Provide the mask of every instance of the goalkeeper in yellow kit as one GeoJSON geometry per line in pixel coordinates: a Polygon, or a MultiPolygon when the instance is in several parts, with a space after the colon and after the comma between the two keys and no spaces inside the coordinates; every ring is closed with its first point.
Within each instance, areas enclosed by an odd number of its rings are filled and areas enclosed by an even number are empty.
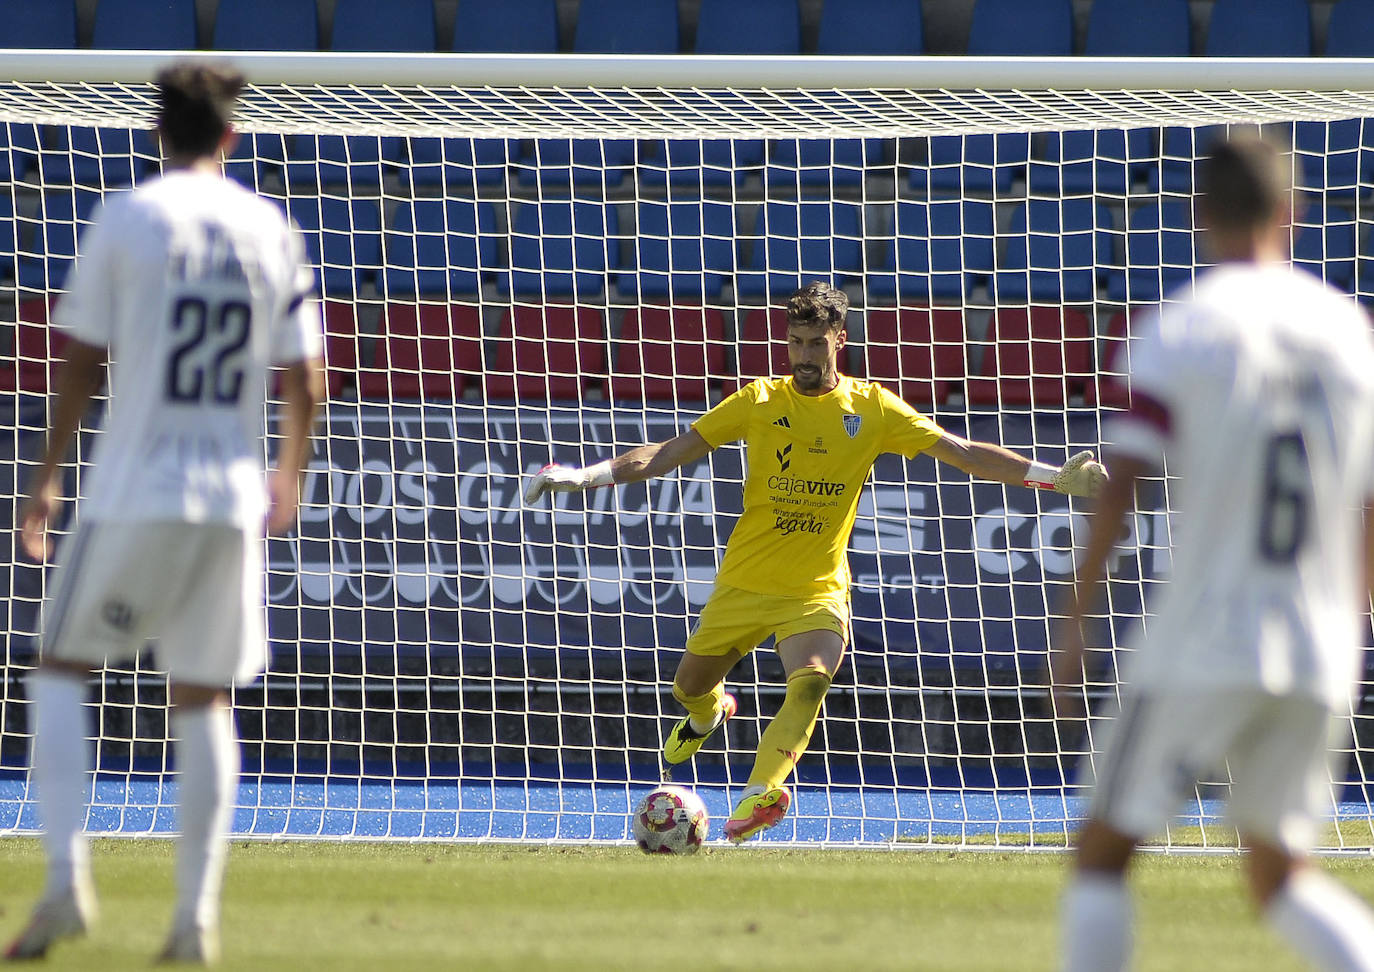
{"type": "Polygon", "coordinates": [[[550,493],[637,482],[664,475],[728,442],[743,440],[748,448],[743,511],[729,539],[715,585],[674,676],[673,695],[688,712],[666,739],[662,756],[670,765],[686,761],[737,710],[734,698],[724,692],[723,679],[737,661],[772,635],[787,677],[783,704],[762,736],[744,794],[725,826],[726,836],[737,844],[780,822],[792,798],[784,785],[808,744],[822,704],[849,641],[850,618],[847,549],[861,491],[879,454],[893,452],[912,457],[922,451],[975,477],[1078,495],[1095,496],[1108,476],[1089,451],[1077,453],[1061,468],[1034,462],[993,444],[968,441],[945,431],[882,386],[843,376],[837,369],[838,354],[846,342],[847,296],[832,286],[815,281],[795,293],[787,304],[789,377],[757,379],[707,412],[685,433],[665,442],[642,446],[586,468],[551,465],[532,477],[524,497],[529,504],[550,493]]]}

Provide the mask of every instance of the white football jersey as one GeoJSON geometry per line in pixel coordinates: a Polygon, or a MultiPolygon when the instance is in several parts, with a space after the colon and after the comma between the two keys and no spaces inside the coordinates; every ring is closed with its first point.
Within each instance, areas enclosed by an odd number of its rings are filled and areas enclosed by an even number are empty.
{"type": "Polygon", "coordinates": [[[83,501],[82,516],[102,520],[220,523],[259,530],[266,510],[262,439],[268,365],[295,363],[319,355],[322,345],[320,317],[301,238],[275,206],[235,183],[211,173],[178,170],[128,193],[111,196],[84,235],[68,294],[58,304],[54,321],[83,343],[110,348],[111,401],[83,501]]]}
{"type": "Polygon", "coordinates": [[[1358,610],[1368,599],[1363,591],[1361,506],[1374,492],[1374,352],[1368,319],[1354,300],[1285,265],[1225,265],[1200,275],[1192,295],[1164,305],[1130,345],[1132,408],[1108,431],[1117,452],[1167,463],[1173,547],[1172,578],[1155,604],[1129,679],[1140,684],[1197,688],[1257,687],[1265,691],[1316,696],[1337,707],[1349,697],[1362,643],[1358,610]]]}

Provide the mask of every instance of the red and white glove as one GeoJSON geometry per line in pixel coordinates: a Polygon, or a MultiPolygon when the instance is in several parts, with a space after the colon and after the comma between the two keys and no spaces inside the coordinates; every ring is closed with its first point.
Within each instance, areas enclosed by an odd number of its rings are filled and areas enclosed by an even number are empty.
{"type": "Polygon", "coordinates": [[[581,491],[600,486],[612,485],[614,481],[609,459],[585,468],[552,464],[546,466],[531,478],[524,495],[526,504],[533,504],[546,494],[581,491]]]}
{"type": "Polygon", "coordinates": [[[1092,450],[1084,450],[1070,457],[1062,467],[1054,467],[1044,463],[1031,461],[1023,485],[1033,488],[1052,489],[1058,492],[1074,496],[1093,497],[1098,495],[1109,478],[1106,468],[1094,458],[1092,450]]]}

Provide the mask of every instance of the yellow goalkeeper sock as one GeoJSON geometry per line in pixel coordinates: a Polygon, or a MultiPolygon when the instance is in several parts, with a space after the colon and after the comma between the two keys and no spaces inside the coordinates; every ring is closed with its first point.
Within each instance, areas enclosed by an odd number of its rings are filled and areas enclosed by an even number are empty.
{"type": "Polygon", "coordinates": [[[770,789],[780,786],[788,779],[809,742],[823,702],[832,678],[822,670],[806,667],[794,671],[788,678],[786,692],[782,706],[761,737],[755,763],[748,780],[748,786],[770,789]]]}
{"type": "Polygon", "coordinates": [[[707,732],[715,723],[724,696],[723,683],[717,683],[708,693],[698,696],[687,696],[675,682],[672,689],[673,696],[687,711],[693,731],[698,733],[707,732]]]}

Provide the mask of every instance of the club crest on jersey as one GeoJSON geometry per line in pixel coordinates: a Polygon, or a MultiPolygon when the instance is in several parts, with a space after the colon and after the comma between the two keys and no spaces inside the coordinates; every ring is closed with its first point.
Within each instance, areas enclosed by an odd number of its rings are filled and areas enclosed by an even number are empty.
{"type": "Polygon", "coordinates": [[[861,416],[853,414],[844,414],[842,417],[843,426],[846,432],[851,439],[856,436],[860,428],[862,420],[861,416]]]}

